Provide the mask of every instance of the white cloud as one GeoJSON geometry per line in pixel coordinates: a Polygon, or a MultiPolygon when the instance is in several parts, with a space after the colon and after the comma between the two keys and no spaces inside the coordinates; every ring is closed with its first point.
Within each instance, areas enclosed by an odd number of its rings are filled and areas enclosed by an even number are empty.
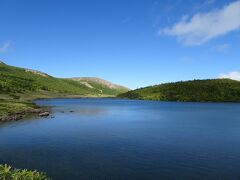
{"type": "Polygon", "coordinates": [[[222,79],[226,78],[240,81],[240,72],[239,72],[235,71],[237,72],[232,72],[225,74],[220,74],[218,78],[222,79]]]}
{"type": "Polygon", "coordinates": [[[193,15],[192,17],[184,16],[186,18],[180,18],[182,19],[171,27],[167,27],[159,31],[159,34],[163,34],[177,37],[183,44],[188,45],[200,45],[207,42],[212,39],[226,34],[232,31],[240,29],[240,0],[231,3],[227,5],[220,9],[216,9],[216,10],[205,13],[201,13],[193,15]]]}
{"type": "Polygon", "coordinates": [[[11,41],[7,41],[3,43],[0,47],[0,53],[2,53],[7,52],[7,51],[11,45],[11,41]]]}

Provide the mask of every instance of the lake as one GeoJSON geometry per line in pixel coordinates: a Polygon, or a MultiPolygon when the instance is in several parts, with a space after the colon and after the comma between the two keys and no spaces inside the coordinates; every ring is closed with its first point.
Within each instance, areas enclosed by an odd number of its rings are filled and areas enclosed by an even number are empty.
{"type": "Polygon", "coordinates": [[[108,99],[59,99],[37,100],[37,104],[52,107],[52,114],[55,118],[29,118],[18,122],[0,123],[0,164],[6,163],[18,168],[36,169],[45,172],[54,180],[95,179],[180,179],[240,179],[240,104],[226,103],[186,103],[108,99]]]}

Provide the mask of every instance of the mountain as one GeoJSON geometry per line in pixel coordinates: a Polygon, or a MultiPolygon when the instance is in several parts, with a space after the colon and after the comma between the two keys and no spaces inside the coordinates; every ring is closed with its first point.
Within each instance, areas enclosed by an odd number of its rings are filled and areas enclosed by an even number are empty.
{"type": "Polygon", "coordinates": [[[109,96],[115,96],[120,93],[128,91],[128,88],[123,87],[98,78],[75,78],[71,79],[57,78],[51,76],[45,73],[39,71],[28,69],[15,67],[7,65],[3,63],[0,63],[0,94],[14,94],[12,95],[20,94],[18,95],[25,94],[37,94],[35,93],[44,94],[48,94],[50,95],[55,94],[56,96],[59,94],[87,96],[94,96],[98,97],[109,96]]]}
{"type": "Polygon", "coordinates": [[[118,94],[128,91],[128,88],[123,87],[98,78],[75,78],[71,79],[63,78],[57,78],[36,70],[21,68],[8,65],[1,61],[0,62],[0,117],[9,113],[17,112],[34,108],[34,104],[28,102],[32,100],[39,98],[66,97],[114,97],[118,94]]]}
{"type": "Polygon", "coordinates": [[[70,78],[70,79],[75,81],[82,85],[84,85],[92,89],[98,90],[100,93],[111,94],[115,95],[118,94],[129,91],[130,89],[120,85],[115,84],[100,78],[94,77],[77,77],[73,78],[70,78]]]}
{"type": "Polygon", "coordinates": [[[161,84],[159,85],[151,86],[131,91],[118,95],[118,97],[123,98],[135,99],[150,100],[173,101],[196,102],[240,102],[240,82],[238,81],[227,79],[210,79],[206,80],[197,80],[181,82],[161,84]]]}

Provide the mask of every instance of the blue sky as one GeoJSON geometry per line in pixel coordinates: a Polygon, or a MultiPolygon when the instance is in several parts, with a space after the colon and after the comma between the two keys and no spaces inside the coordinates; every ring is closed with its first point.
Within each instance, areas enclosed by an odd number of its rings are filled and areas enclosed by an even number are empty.
{"type": "Polygon", "coordinates": [[[232,0],[142,0],[57,0],[0,0],[0,59],[11,65],[36,69],[57,77],[75,77],[88,76],[99,77],[133,88],[168,82],[183,80],[228,77],[240,80],[240,0],[232,0]]]}

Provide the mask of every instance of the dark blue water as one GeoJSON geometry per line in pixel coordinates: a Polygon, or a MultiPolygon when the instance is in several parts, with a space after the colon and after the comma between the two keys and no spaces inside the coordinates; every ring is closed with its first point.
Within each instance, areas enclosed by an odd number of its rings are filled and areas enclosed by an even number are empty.
{"type": "Polygon", "coordinates": [[[188,103],[119,100],[109,99],[54,99],[37,101],[39,105],[53,106],[53,114],[56,118],[35,118],[14,122],[0,124],[0,163],[7,163],[19,168],[35,169],[46,172],[54,180],[89,179],[193,179],[240,179],[240,104],[188,103]]]}

